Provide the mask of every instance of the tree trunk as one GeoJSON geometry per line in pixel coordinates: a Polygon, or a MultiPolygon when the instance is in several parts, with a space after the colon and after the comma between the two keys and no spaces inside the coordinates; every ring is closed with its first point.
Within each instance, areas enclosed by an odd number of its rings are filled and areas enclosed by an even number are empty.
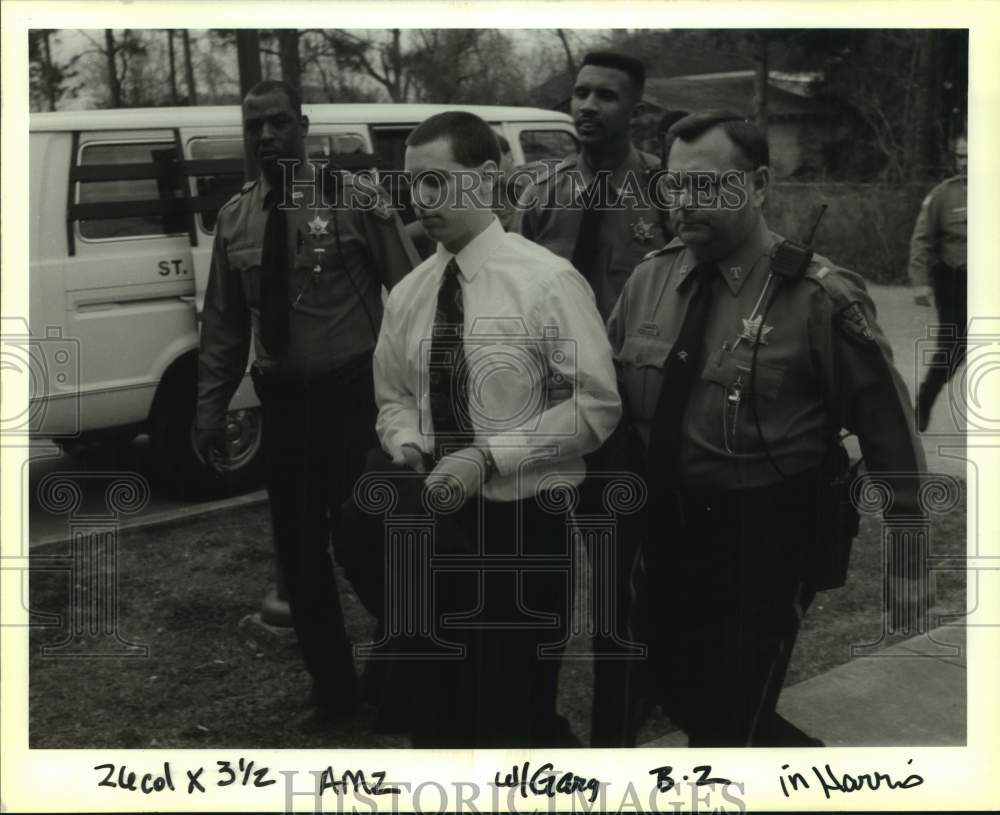
{"type": "Polygon", "coordinates": [[[260,56],[259,33],[256,29],[238,29],[237,34],[237,53],[238,59],[241,99],[245,97],[250,89],[262,79],[260,56]]]}
{"type": "Polygon", "coordinates": [[[555,30],[561,42],[565,53],[568,72],[575,82],[577,71],[575,61],[564,30],[560,28],[555,30]]]}
{"type": "Polygon", "coordinates": [[[174,29],[166,29],[168,49],[169,72],[171,99],[173,105],[179,105],[179,100],[176,73],[176,60],[174,44],[174,29]]]}
{"type": "Polygon", "coordinates": [[[400,102],[404,101],[405,93],[401,86],[403,72],[402,63],[401,36],[400,28],[392,29],[392,43],[388,61],[390,69],[390,73],[388,77],[391,81],[388,89],[393,102],[400,102]]]}
{"type": "Polygon", "coordinates": [[[767,135],[768,125],[768,94],[769,72],[769,46],[767,34],[759,31],[756,35],[757,65],[754,83],[754,105],[755,121],[758,127],[767,135]]]}
{"type": "Polygon", "coordinates": [[[914,31],[915,37],[911,79],[912,97],[908,112],[903,124],[904,154],[904,176],[910,180],[921,180],[926,172],[930,152],[929,147],[932,142],[930,122],[929,87],[933,80],[932,31],[914,31]]]}
{"type": "Polygon", "coordinates": [[[197,105],[198,103],[191,52],[190,36],[188,29],[182,30],[182,40],[184,53],[186,82],[188,89],[188,104],[193,105],[197,105]]]}
{"type": "Polygon", "coordinates": [[[287,83],[301,96],[302,91],[301,80],[301,65],[299,53],[299,34],[297,29],[278,29],[278,33],[282,79],[287,83]]]}
{"type": "Polygon", "coordinates": [[[105,29],[105,53],[107,64],[108,82],[109,86],[111,107],[116,108],[122,107],[122,100],[121,85],[117,67],[117,47],[112,29],[105,29]]]}
{"type": "Polygon", "coordinates": [[[49,104],[49,111],[55,111],[56,107],[55,71],[53,66],[51,54],[50,35],[50,30],[43,30],[42,35],[43,82],[44,87],[49,104]]]}
{"type": "MultiPolygon", "coordinates": [[[[259,32],[255,29],[238,29],[237,34],[237,51],[241,100],[245,98],[252,87],[261,81],[262,76],[260,55],[259,32]]],[[[245,175],[248,180],[255,178],[259,175],[259,169],[255,160],[245,148],[244,159],[245,175]]]]}

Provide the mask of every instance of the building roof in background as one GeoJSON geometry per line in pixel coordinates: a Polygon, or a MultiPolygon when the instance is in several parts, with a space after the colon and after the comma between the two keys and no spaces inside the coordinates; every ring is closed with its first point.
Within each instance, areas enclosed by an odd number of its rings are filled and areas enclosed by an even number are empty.
{"type": "MultiPolygon", "coordinates": [[[[133,128],[139,124],[144,127],[161,128],[230,125],[237,127],[241,125],[241,108],[237,105],[148,108],[131,108],[33,113],[30,117],[30,130],[35,131],[68,131],[82,129],[100,129],[109,130],[133,128]]],[[[370,124],[412,124],[444,110],[459,110],[472,112],[490,122],[515,121],[567,122],[565,114],[548,110],[526,107],[461,105],[359,103],[355,104],[303,104],[303,112],[317,123],[328,122],[370,124]]]]}
{"type": "MultiPolygon", "coordinates": [[[[724,73],[647,79],[644,101],[654,104],[664,110],[693,110],[721,109],[751,115],[753,111],[754,83],[754,71],[737,71],[724,73]]],[[[768,101],[768,115],[770,119],[828,118],[835,114],[828,104],[797,93],[793,93],[779,86],[773,77],[769,80],[768,101]]],[[[788,86],[786,81],[781,81],[782,85],[788,86]]]]}
{"type": "MultiPolygon", "coordinates": [[[[724,72],[667,77],[647,77],[643,104],[651,109],[688,111],[712,109],[723,109],[751,115],[753,111],[754,70],[737,70],[724,72]]],[[[808,96],[807,82],[798,83],[794,74],[772,74],[769,83],[768,107],[770,119],[829,118],[837,114],[827,102],[820,102],[808,96]],[[790,90],[798,85],[802,86],[797,93],[790,90]]],[[[551,78],[535,89],[531,97],[539,103],[560,110],[568,110],[572,81],[564,73],[551,78]]],[[[812,78],[804,75],[803,80],[812,78]]]]}

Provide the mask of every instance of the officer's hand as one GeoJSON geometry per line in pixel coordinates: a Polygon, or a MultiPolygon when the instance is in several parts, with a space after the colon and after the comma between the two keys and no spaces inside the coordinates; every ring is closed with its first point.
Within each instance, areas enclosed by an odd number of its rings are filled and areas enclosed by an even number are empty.
{"type": "Polygon", "coordinates": [[[888,616],[888,627],[890,632],[912,636],[928,630],[929,612],[934,603],[934,595],[929,575],[918,578],[890,577],[886,586],[885,596],[886,612],[888,616]]]}
{"type": "Polygon", "coordinates": [[[199,430],[197,432],[196,442],[197,450],[209,468],[215,475],[220,477],[224,474],[225,466],[228,462],[228,454],[226,444],[226,435],[225,430],[219,429],[199,430]]]}
{"type": "Polygon", "coordinates": [[[928,307],[932,305],[932,288],[929,286],[920,286],[915,289],[914,303],[917,305],[928,307]]]}
{"type": "Polygon", "coordinates": [[[400,448],[399,452],[394,456],[392,460],[395,465],[407,468],[419,473],[422,473],[426,471],[423,454],[421,450],[414,444],[410,443],[404,443],[400,448]]]}
{"type": "Polygon", "coordinates": [[[480,492],[487,467],[484,455],[478,448],[468,447],[443,457],[427,478],[425,487],[429,489],[436,488],[458,488],[461,492],[459,504],[463,504],[480,492]]]}

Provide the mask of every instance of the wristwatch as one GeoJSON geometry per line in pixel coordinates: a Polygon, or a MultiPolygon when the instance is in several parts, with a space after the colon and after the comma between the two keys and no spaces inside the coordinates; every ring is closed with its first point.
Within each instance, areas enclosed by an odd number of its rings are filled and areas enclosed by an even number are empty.
{"type": "Polygon", "coordinates": [[[488,482],[497,471],[497,466],[493,454],[488,446],[482,446],[479,449],[483,456],[485,468],[484,479],[484,483],[488,482]]]}

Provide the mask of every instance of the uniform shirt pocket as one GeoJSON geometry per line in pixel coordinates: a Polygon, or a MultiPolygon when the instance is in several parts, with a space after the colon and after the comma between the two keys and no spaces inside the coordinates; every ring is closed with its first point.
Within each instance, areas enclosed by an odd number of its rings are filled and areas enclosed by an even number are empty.
{"type": "Polygon", "coordinates": [[[322,243],[317,243],[296,259],[297,275],[301,296],[296,295],[297,299],[296,307],[302,311],[321,316],[329,316],[343,312],[347,304],[355,303],[360,295],[368,291],[372,284],[372,272],[366,260],[365,245],[361,238],[342,224],[338,241],[331,222],[329,240],[325,235],[322,243]],[[318,273],[314,271],[318,261],[320,268],[318,273]]]}
{"type": "Polygon", "coordinates": [[[705,389],[703,403],[691,414],[691,421],[698,425],[703,436],[711,438],[721,432],[721,447],[730,453],[745,452],[756,445],[751,440],[756,438],[756,428],[750,408],[752,400],[760,406],[762,425],[773,414],[784,376],[784,366],[759,360],[752,365],[752,356],[731,352],[717,351],[710,357],[701,374],[702,381],[718,386],[705,389]]]}
{"type": "Polygon", "coordinates": [[[228,254],[228,258],[231,269],[239,274],[248,306],[255,308],[259,307],[260,299],[261,269],[261,260],[262,250],[260,246],[249,246],[230,248],[228,254]]]}
{"type": "Polygon", "coordinates": [[[626,337],[622,347],[616,357],[630,412],[634,417],[646,422],[651,420],[655,412],[663,380],[663,368],[672,348],[673,343],[665,341],[659,338],[639,335],[631,335],[626,337]]]}
{"type": "Polygon", "coordinates": [[[951,207],[946,210],[943,219],[945,232],[952,236],[958,236],[965,237],[967,234],[967,207],[951,207]]]}

